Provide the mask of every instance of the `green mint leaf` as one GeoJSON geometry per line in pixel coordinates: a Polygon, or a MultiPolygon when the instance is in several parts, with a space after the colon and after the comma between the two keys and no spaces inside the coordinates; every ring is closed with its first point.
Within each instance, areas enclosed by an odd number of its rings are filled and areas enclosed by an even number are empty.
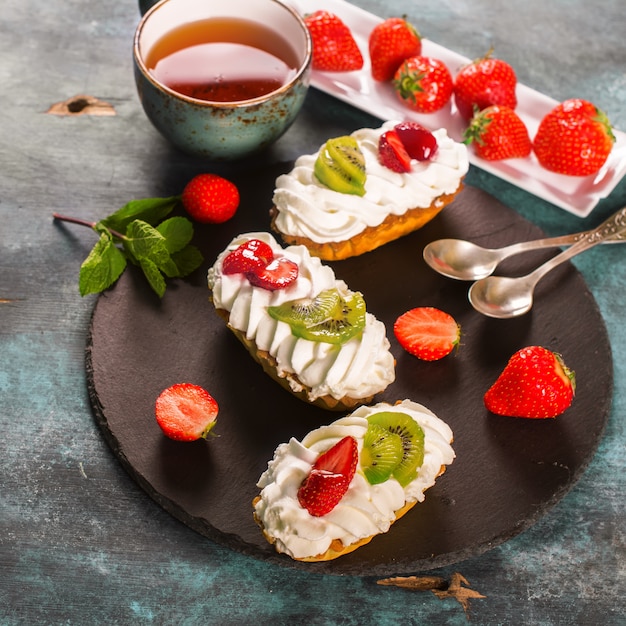
{"type": "Polygon", "coordinates": [[[165,237],[155,228],[145,222],[140,220],[136,220],[128,226],[126,238],[124,242],[124,247],[141,266],[143,260],[148,259],[169,277],[175,277],[179,275],[178,269],[171,257],[167,247],[167,243],[165,237]]]}
{"type": "Polygon", "coordinates": [[[201,266],[204,260],[203,256],[199,249],[193,245],[189,245],[178,252],[173,253],[171,257],[177,267],[179,272],[179,276],[183,277],[188,275],[201,266]]]}
{"type": "Polygon", "coordinates": [[[167,248],[170,253],[174,253],[180,251],[190,242],[193,236],[193,226],[190,220],[184,217],[172,217],[159,224],[156,228],[160,234],[164,237],[167,248]]]}
{"type": "Polygon", "coordinates": [[[174,260],[170,257],[161,261],[158,265],[159,269],[169,278],[173,278],[181,276],[179,269],[176,264],[174,260]]]}
{"type": "Polygon", "coordinates": [[[79,276],[79,289],[81,296],[103,291],[115,283],[126,267],[126,259],[121,250],[114,245],[111,234],[106,231],[100,231],[100,238],[81,266],[79,276]]]}
{"type": "Polygon", "coordinates": [[[117,211],[108,217],[97,223],[118,232],[125,233],[129,224],[138,219],[146,222],[154,226],[168,215],[174,208],[180,199],[179,195],[166,198],[153,198],[134,200],[129,202],[117,211]]]}
{"type": "Polygon", "coordinates": [[[142,270],[154,292],[161,298],[163,297],[166,287],[165,279],[154,262],[149,259],[145,258],[140,261],[140,265],[142,270]]]}
{"type": "Polygon", "coordinates": [[[166,245],[165,239],[156,228],[145,222],[140,220],[135,220],[129,224],[126,233],[127,238],[124,242],[125,249],[138,261],[144,258],[148,258],[158,263],[161,259],[165,259],[169,257],[169,252],[166,245]]]}

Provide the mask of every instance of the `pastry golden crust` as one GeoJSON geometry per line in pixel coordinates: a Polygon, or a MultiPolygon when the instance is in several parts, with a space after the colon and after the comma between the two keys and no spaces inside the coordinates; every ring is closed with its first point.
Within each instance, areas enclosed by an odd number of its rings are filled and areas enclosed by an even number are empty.
{"type": "Polygon", "coordinates": [[[454,200],[463,187],[461,182],[455,193],[438,196],[430,207],[409,209],[404,215],[389,215],[378,227],[367,227],[359,234],[345,241],[318,243],[304,237],[294,236],[281,232],[276,226],[276,218],[279,210],[274,206],[270,211],[272,229],[279,234],[286,244],[295,245],[305,245],[311,254],[327,261],[335,261],[361,255],[408,234],[422,227],[429,222],[454,200]]]}
{"type": "MultiPolygon", "coordinates": [[[[245,334],[229,325],[229,329],[246,348],[250,354],[270,377],[293,395],[306,402],[327,410],[336,411],[352,410],[362,404],[369,404],[375,396],[364,398],[352,398],[348,396],[338,399],[328,395],[319,397],[312,401],[309,399],[307,387],[300,381],[295,373],[285,373],[282,377],[278,372],[275,359],[267,351],[259,350],[254,342],[246,338],[245,334]],[[295,391],[290,384],[290,380],[298,387],[302,387],[302,391],[295,391]]],[[[228,323],[229,317],[228,311],[221,309],[216,309],[217,314],[228,323]]]]}
{"type": "MultiPolygon", "coordinates": [[[[367,544],[378,535],[376,534],[363,538],[347,546],[345,546],[339,539],[334,539],[331,543],[329,547],[324,553],[309,557],[304,557],[300,558],[292,557],[295,560],[306,562],[316,562],[329,561],[340,557],[356,550],[360,547],[367,544]]],[[[416,500],[407,503],[395,512],[395,518],[392,524],[403,516],[408,512],[417,504],[416,500]]],[[[277,540],[266,532],[264,526],[255,513],[254,516],[255,521],[259,526],[268,542],[273,545],[277,540]]],[[[252,502],[253,510],[257,503],[261,499],[258,495],[252,502]]],[[[445,472],[446,466],[444,465],[441,469],[439,476],[445,472]]]]}

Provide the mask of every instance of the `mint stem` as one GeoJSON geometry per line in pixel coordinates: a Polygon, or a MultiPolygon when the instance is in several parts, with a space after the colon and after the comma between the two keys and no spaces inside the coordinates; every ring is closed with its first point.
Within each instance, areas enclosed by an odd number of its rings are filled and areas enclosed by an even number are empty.
{"type": "MultiPolygon", "coordinates": [[[[95,229],[97,223],[92,221],[92,222],[78,218],[62,215],[58,213],[53,213],[53,219],[67,222],[85,226],[90,228],[95,229]]],[[[114,236],[123,240],[127,238],[124,235],[114,230],[109,228],[109,232],[114,236]]]]}

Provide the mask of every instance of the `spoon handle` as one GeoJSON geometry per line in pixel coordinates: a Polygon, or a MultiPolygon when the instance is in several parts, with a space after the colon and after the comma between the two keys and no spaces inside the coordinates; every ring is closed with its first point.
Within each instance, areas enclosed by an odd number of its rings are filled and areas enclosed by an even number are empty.
{"type": "MultiPolygon", "coordinates": [[[[615,220],[623,222],[626,228],[626,217],[623,213],[625,209],[621,209],[597,228],[586,231],[560,236],[515,243],[499,249],[503,258],[515,255],[525,251],[544,248],[565,246],[574,244],[595,232],[609,222],[613,223],[615,220]]],[[[620,243],[626,241],[626,230],[620,230],[617,226],[612,233],[603,239],[602,243],[620,243]]]]}
{"type": "Polygon", "coordinates": [[[536,269],[528,275],[529,280],[531,276],[534,283],[538,282],[544,275],[553,269],[558,265],[591,248],[608,240],[615,239],[626,238],[626,207],[623,207],[597,227],[580,234],[577,240],[572,246],[551,259],[536,269]]]}

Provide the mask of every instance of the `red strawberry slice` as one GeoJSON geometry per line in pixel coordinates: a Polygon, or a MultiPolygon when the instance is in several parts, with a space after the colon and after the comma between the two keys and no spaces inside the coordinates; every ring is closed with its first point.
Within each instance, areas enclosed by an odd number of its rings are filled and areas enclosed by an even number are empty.
{"type": "Polygon", "coordinates": [[[405,173],[410,171],[411,167],[411,158],[395,130],[388,130],[380,136],[378,149],[379,159],[382,165],[398,173],[405,173]]]}
{"type": "Polygon", "coordinates": [[[517,351],[511,358],[498,378],[484,396],[484,402],[487,409],[495,414],[513,417],[532,418],[553,418],[565,411],[572,403],[576,387],[575,373],[566,367],[561,356],[541,346],[530,346],[517,351]]]}
{"type": "Polygon", "coordinates": [[[177,383],[161,392],[156,401],[155,408],[156,420],[164,434],[169,438],[180,441],[194,441],[202,438],[206,438],[216,422],[218,411],[218,405],[214,398],[202,387],[189,383],[177,383]]]}
{"type": "Polygon", "coordinates": [[[449,354],[459,342],[460,336],[460,327],[451,315],[433,307],[417,307],[406,312],[397,319],[394,325],[394,333],[399,343],[406,351],[422,360],[429,361],[439,360],[449,354]]]}
{"type": "Polygon", "coordinates": [[[268,265],[274,258],[273,252],[270,245],[258,239],[250,239],[228,254],[224,259],[222,266],[222,273],[228,275],[238,273],[245,273],[261,269],[268,265]]]}
{"type": "Polygon", "coordinates": [[[312,66],[314,70],[340,72],[358,70],[362,68],[364,63],[362,54],[349,28],[339,17],[327,11],[319,10],[309,15],[305,16],[304,20],[311,36],[313,49],[312,66]]]}
{"type": "Polygon", "coordinates": [[[297,279],[299,271],[296,263],[284,257],[281,257],[273,260],[265,266],[247,273],[246,276],[252,285],[269,290],[274,290],[286,288],[297,279]]]}
{"type": "Polygon", "coordinates": [[[343,497],[347,491],[355,473],[358,460],[358,448],[356,440],[350,436],[346,436],[328,450],[318,457],[310,473],[300,486],[298,493],[298,499],[302,507],[306,509],[312,516],[323,516],[333,510],[343,497]]]}
{"type": "Polygon", "coordinates": [[[208,173],[196,176],[185,186],[181,198],[182,204],[189,215],[198,222],[215,224],[222,223],[232,218],[237,211],[240,201],[239,191],[235,184],[224,178],[215,174],[208,173]]]}
{"type": "Polygon", "coordinates": [[[408,121],[396,125],[394,129],[401,141],[410,157],[419,161],[425,161],[433,158],[437,152],[438,146],[436,138],[433,133],[416,122],[408,121]]]}

